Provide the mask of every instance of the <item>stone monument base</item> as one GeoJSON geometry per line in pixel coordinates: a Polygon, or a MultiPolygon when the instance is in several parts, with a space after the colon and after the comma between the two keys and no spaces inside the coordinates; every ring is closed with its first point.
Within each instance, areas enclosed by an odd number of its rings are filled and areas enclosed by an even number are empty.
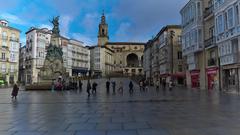
{"type": "Polygon", "coordinates": [[[25,91],[50,91],[52,88],[52,82],[50,81],[51,82],[45,81],[47,82],[41,82],[28,85],[27,84],[25,89],[27,90],[25,91]]]}

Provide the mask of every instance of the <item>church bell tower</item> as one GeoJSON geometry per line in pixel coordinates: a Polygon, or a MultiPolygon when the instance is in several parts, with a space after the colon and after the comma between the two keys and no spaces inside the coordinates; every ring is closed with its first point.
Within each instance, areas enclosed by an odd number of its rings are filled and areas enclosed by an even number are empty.
{"type": "Polygon", "coordinates": [[[101,21],[99,25],[98,36],[98,46],[103,46],[107,43],[109,39],[108,32],[108,24],[106,23],[106,19],[104,13],[104,11],[101,17],[101,21]]]}

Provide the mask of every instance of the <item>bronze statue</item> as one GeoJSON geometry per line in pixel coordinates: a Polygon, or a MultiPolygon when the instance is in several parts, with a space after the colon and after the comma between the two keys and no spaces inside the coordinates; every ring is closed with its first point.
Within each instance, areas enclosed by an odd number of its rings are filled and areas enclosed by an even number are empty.
{"type": "Polygon", "coordinates": [[[53,21],[50,21],[53,25],[54,26],[52,30],[52,33],[56,35],[59,35],[60,32],[59,27],[59,16],[55,17],[51,20],[53,21]]]}

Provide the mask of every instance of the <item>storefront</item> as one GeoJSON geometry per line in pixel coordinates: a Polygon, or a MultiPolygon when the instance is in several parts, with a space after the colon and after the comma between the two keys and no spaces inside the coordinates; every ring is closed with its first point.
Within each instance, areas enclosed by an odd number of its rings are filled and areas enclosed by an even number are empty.
{"type": "Polygon", "coordinates": [[[217,84],[218,77],[217,76],[218,71],[218,67],[213,67],[211,68],[207,68],[206,70],[208,85],[208,89],[211,90],[215,88],[216,88],[217,84]]]}
{"type": "Polygon", "coordinates": [[[200,86],[200,70],[192,70],[191,72],[190,70],[191,80],[191,87],[194,88],[199,88],[200,86]]]}
{"type": "Polygon", "coordinates": [[[175,84],[180,85],[184,85],[185,84],[186,74],[187,73],[174,73],[176,74],[172,74],[171,78],[173,79],[174,83],[175,84]]]}
{"type": "Polygon", "coordinates": [[[238,91],[238,72],[237,68],[233,68],[229,69],[225,68],[223,70],[223,89],[227,91],[238,91]]]}

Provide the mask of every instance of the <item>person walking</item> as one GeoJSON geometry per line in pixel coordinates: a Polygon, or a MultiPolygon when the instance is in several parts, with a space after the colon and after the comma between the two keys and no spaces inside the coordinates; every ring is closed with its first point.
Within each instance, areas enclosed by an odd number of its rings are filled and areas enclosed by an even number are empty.
{"type": "Polygon", "coordinates": [[[143,90],[143,81],[142,79],[139,83],[140,91],[141,93],[143,90]]]}
{"type": "Polygon", "coordinates": [[[113,94],[115,94],[116,84],[115,80],[114,82],[113,80],[112,83],[113,94]]]}
{"type": "Polygon", "coordinates": [[[123,82],[121,81],[120,80],[118,92],[121,93],[123,93],[123,82]]]}
{"type": "Polygon", "coordinates": [[[163,90],[166,90],[166,82],[165,78],[162,82],[163,86],[163,90]]]}
{"type": "Polygon", "coordinates": [[[79,80],[79,90],[82,91],[82,87],[83,83],[82,84],[81,80],[79,80]]]}
{"type": "Polygon", "coordinates": [[[173,83],[171,79],[169,82],[169,91],[172,91],[173,83]]]}
{"type": "Polygon", "coordinates": [[[96,94],[97,86],[98,84],[95,82],[93,82],[92,87],[92,94],[96,94]]]}
{"type": "Polygon", "coordinates": [[[106,85],[107,93],[109,93],[110,85],[109,79],[108,81],[107,79],[106,85]]]}
{"type": "Polygon", "coordinates": [[[129,93],[132,94],[133,94],[133,86],[134,88],[132,81],[130,81],[129,86],[129,93]]]}
{"type": "Polygon", "coordinates": [[[18,84],[14,84],[13,90],[12,91],[12,95],[11,93],[13,99],[14,97],[16,99],[18,94],[19,88],[17,85],[18,84]]]}
{"type": "Polygon", "coordinates": [[[87,88],[88,98],[90,95],[91,85],[90,80],[88,80],[87,84],[87,88]]]}
{"type": "Polygon", "coordinates": [[[159,82],[160,84],[159,80],[157,80],[155,85],[156,87],[156,91],[159,91],[159,82]]]}

